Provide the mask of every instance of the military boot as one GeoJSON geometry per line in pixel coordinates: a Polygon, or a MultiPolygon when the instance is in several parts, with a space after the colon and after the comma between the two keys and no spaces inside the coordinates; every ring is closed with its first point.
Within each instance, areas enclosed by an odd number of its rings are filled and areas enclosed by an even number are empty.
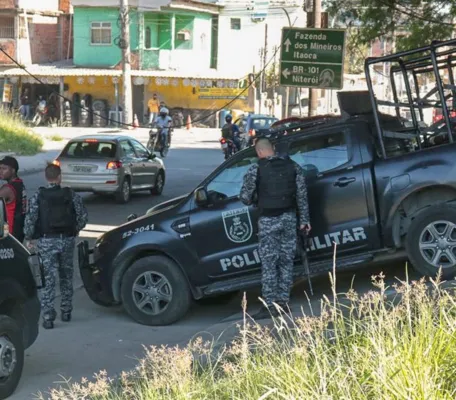
{"type": "Polygon", "coordinates": [[[64,322],[70,322],[71,320],[71,312],[62,312],[61,316],[61,320],[64,322]]]}
{"type": "Polygon", "coordinates": [[[43,320],[43,324],[42,324],[44,329],[53,329],[54,327],[54,322],[51,320],[43,320]]]}

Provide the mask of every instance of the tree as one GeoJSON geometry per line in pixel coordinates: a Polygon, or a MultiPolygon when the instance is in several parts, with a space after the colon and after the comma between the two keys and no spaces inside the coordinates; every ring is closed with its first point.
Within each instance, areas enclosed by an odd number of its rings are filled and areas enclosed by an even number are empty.
{"type": "Polygon", "coordinates": [[[378,39],[391,39],[395,37],[397,50],[407,49],[429,45],[431,40],[445,40],[451,38],[454,28],[453,20],[456,16],[456,0],[324,0],[325,7],[336,27],[359,27],[356,37],[357,44],[369,44],[378,39]]]}

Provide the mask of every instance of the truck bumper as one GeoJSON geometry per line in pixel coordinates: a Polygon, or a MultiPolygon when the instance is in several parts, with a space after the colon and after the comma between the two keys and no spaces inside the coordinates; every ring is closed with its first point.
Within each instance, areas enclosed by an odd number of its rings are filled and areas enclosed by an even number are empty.
{"type": "Polygon", "coordinates": [[[81,278],[85,289],[91,300],[97,304],[104,306],[112,306],[115,302],[111,294],[103,286],[101,278],[101,271],[94,263],[90,261],[91,255],[93,256],[93,249],[89,249],[88,241],[82,241],[77,245],[78,249],[78,262],[81,278]]]}

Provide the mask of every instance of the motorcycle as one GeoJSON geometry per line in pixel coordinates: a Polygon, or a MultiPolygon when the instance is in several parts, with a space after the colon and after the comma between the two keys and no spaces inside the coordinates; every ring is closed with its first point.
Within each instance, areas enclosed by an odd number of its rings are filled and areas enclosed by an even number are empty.
{"type": "Polygon", "coordinates": [[[147,148],[152,152],[159,152],[162,158],[167,156],[171,143],[171,138],[173,130],[172,128],[168,128],[168,137],[167,143],[162,143],[162,130],[164,129],[153,124],[149,132],[149,140],[147,144],[147,148]]]}
{"type": "Polygon", "coordinates": [[[222,151],[223,151],[225,160],[226,160],[232,156],[236,153],[236,148],[235,144],[232,140],[223,138],[220,139],[220,140],[222,151]]]}
{"type": "Polygon", "coordinates": [[[44,101],[40,101],[40,102],[36,109],[35,115],[32,121],[33,125],[35,126],[39,126],[42,122],[46,122],[48,115],[48,108],[45,101],[43,100],[44,101]]]}

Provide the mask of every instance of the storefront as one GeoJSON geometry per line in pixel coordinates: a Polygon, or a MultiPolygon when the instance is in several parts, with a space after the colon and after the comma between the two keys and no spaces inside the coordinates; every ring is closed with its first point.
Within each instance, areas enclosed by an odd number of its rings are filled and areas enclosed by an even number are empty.
{"type": "MultiPolygon", "coordinates": [[[[22,69],[11,69],[4,71],[2,77],[15,87],[15,98],[13,103],[19,107],[21,93],[28,87],[33,106],[37,101],[40,95],[48,101],[56,101],[55,117],[65,121],[66,125],[79,126],[84,118],[84,126],[107,126],[107,120],[120,104],[122,85],[122,71],[111,69],[86,69],[31,66],[29,72],[39,79],[39,81],[22,69]],[[94,115],[81,117],[81,106],[91,109],[94,115]],[[101,114],[102,118],[95,118],[96,114],[101,114]],[[58,94],[65,97],[65,102],[58,94]]],[[[253,111],[253,103],[254,90],[248,87],[248,79],[238,79],[231,77],[219,77],[213,73],[200,77],[190,77],[175,73],[162,71],[132,71],[133,111],[140,122],[147,123],[148,117],[147,103],[155,92],[160,100],[164,102],[172,114],[181,110],[185,119],[190,115],[192,120],[213,127],[217,126],[218,111],[223,109],[249,111],[253,111]]]]}

